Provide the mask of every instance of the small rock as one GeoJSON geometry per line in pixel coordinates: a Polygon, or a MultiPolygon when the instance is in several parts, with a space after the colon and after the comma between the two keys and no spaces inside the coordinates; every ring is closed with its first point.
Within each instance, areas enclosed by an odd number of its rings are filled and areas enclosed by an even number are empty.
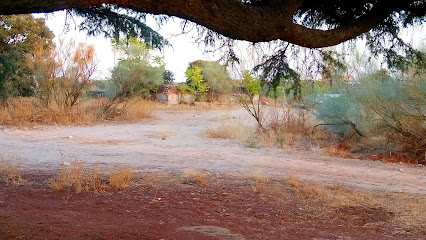
{"type": "Polygon", "coordinates": [[[70,139],[72,139],[74,137],[70,135],[70,136],[67,137],[70,139]]]}
{"type": "Polygon", "coordinates": [[[70,166],[70,163],[68,162],[63,162],[62,165],[66,166],[70,166]]]}
{"type": "Polygon", "coordinates": [[[403,172],[401,173],[405,172],[405,170],[401,168],[397,170],[399,170],[399,172],[403,172]]]}

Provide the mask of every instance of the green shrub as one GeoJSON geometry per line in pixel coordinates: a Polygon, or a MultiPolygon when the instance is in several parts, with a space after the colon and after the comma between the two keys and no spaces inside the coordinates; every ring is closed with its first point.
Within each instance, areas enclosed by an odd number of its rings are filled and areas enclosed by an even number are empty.
{"type": "Polygon", "coordinates": [[[400,150],[410,154],[418,159],[421,163],[426,163],[426,76],[424,72],[418,71],[414,74],[406,74],[397,78],[391,76],[384,71],[377,71],[363,75],[360,79],[359,84],[349,87],[343,94],[336,98],[331,97],[327,98],[317,107],[316,111],[317,117],[323,120],[331,131],[338,134],[343,137],[351,136],[355,132],[362,136],[368,136],[385,137],[388,143],[392,143],[396,147],[390,150],[400,150]]]}

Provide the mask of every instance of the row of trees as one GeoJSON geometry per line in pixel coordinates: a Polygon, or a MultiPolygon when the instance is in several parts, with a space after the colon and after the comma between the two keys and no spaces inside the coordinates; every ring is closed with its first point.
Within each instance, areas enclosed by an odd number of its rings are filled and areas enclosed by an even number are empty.
{"type": "Polygon", "coordinates": [[[97,65],[94,47],[72,41],[66,42],[62,41],[56,46],[52,40],[54,36],[52,32],[45,26],[44,19],[36,19],[30,15],[16,15],[14,16],[0,16],[0,21],[3,27],[0,31],[0,98],[1,102],[5,102],[9,98],[19,96],[25,97],[34,96],[38,98],[43,106],[47,107],[54,102],[62,109],[70,108],[77,104],[85,86],[89,83],[96,69],[97,65]]]}
{"type": "MultiPolygon", "coordinates": [[[[53,41],[54,34],[47,28],[43,19],[36,19],[31,15],[14,15],[12,16],[0,16],[0,60],[0,101],[6,104],[8,99],[16,97],[36,97],[41,106],[54,109],[58,107],[60,111],[69,110],[78,104],[85,91],[89,90],[92,85],[92,80],[97,68],[97,61],[94,46],[78,43],[72,40],[67,42],[60,40],[56,46],[53,41]]],[[[134,97],[148,97],[152,91],[165,82],[170,83],[174,81],[173,73],[165,69],[165,64],[161,58],[152,56],[153,47],[149,46],[143,41],[133,37],[129,37],[123,40],[113,40],[114,47],[121,56],[120,60],[113,70],[110,78],[100,84],[106,91],[105,95],[108,99],[100,111],[109,116],[118,112],[117,107],[122,105],[128,99],[134,97]]]]}

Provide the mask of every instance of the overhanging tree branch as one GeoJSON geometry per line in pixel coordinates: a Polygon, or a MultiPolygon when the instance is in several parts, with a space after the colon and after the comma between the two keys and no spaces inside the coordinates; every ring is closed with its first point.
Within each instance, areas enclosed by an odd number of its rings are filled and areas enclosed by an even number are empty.
{"type": "Polygon", "coordinates": [[[264,42],[278,39],[305,47],[316,48],[331,46],[356,37],[372,29],[380,24],[395,11],[412,8],[415,0],[399,1],[389,1],[381,0],[371,1],[375,4],[361,16],[344,22],[334,29],[323,30],[319,29],[312,29],[296,23],[293,19],[297,10],[306,0],[279,0],[257,1],[227,0],[177,0],[173,1],[165,0],[55,0],[42,1],[20,0],[2,0],[0,4],[0,14],[30,13],[41,12],[50,12],[64,9],[77,8],[83,9],[104,4],[113,4],[140,12],[156,14],[163,14],[183,18],[204,26],[229,38],[254,42],[264,42]]]}

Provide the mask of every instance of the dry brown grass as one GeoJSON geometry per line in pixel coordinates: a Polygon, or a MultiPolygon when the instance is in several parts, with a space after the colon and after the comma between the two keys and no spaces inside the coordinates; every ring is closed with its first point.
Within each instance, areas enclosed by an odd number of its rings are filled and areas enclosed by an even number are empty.
{"type": "Polygon", "coordinates": [[[87,192],[91,191],[96,192],[101,192],[105,191],[107,186],[104,180],[104,177],[98,169],[97,167],[93,166],[85,177],[85,191],[87,192]]]}
{"type": "Polygon", "coordinates": [[[300,181],[298,177],[294,175],[290,175],[288,178],[288,183],[294,190],[297,196],[304,200],[307,200],[308,203],[312,203],[321,204],[333,208],[338,208],[344,206],[355,206],[374,207],[387,208],[387,204],[382,200],[371,192],[348,188],[341,186],[326,185],[324,184],[314,182],[300,181]]]}
{"type": "Polygon", "coordinates": [[[339,186],[327,185],[319,183],[300,181],[297,176],[291,175],[288,179],[288,183],[294,190],[297,196],[309,206],[320,206],[321,212],[334,214],[337,209],[354,208],[360,211],[367,211],[371,209],[383,214],[388,215],[390,220],[409,228],[413,227],[420,228],[426,228],[426,198],[423,194],[418,196],[405,193],[382,193],[359,189],[355,189],[339,186]]]}
{"type": "Polygon", "coordinates": [[[133,175],[132,170],[130,166],[121,166],[115,168],[110,171],[109,176],[109,183],[112,188],[116,190],[123,190],[128,189],[131,185],[133,179],[133,175]]]}
{"type": "Polygon", "coordinates": [[[233,120],[229,121],[222,121],[218,127],[209,127],[204,131],[204,135],[209,138],[221,138],[228,139],[237,140],[241,142],[246,142],[253,134],[253,129],[243,123],[239,121],[233,120]]]}
{"type": "Polygon", "coordinates": [[[263,193],[267,192],[271,190],[271,185],[269,181],[269,178],[264,174],[259,172],[255,172],[248,176],[253,182],[251,185],[251,187],[254,193],[263,193]]]}
{"type": "Polygon", "coordinates": [[[396,220],[404,225],[409,226],[415,226],[423,228],[426,228],[426,196],[416,196],[405,194],[397,194],[390,197],[390,205],[394,212],[398,213],[397,214],[396,220]]]}
{"type": "Polygon", "coordinates": [[[181,182],[184,184],[194,185],[201,186],[208,186],[210,182],[211,174],[207,172],[197,169],[195,170],[186,170],[181,176],[181,182]]]}
{"type": "Polygon", "coordinates": [[[159,108],[159,104],[156,102],[150,100],[142,99],[133,99],[135,100],[130,100],[126,103],[127,107],[123,115],[123,119],[126,120],[136,120],[148,118],[152,117],[153,111],[154,113],[155,109],[159,108]]]}
{"type": "Polygon", "coordinates": [[[215,138],[235,139],[246,144],[247,147],[271,147],[276,146],[282,148],[286,146],[299,145],[306,145],[309,141],[311,136],[310,132],[313,124],[313,117],[301,110],[297,110],[285,105],[284,106],[274,107],[265,107],[262,122],[264,129],[259,129],[255,126],[248,126],[240,121],[229,119],[221,119],[220,125],[215,127],[208,127],[204,132],[206,137],[215,138]]]}
{"type": "MultiPolygon", "coordinates": [[[[81,99],[77,105],[70,108],[62,108],[52,102],[48,107],[43,106],[37,98],[29,98],[19,97],[21,98],[10,99],[6,104],[0,105],[0,124],[17,125],[42,124],[91,124],[103,121],[106,118],[101,113],[104,99],[81,99]]],[[[152,101],[141,99],[143,100],[129,100],[122,112],[117,113],[116,120],[136,120],[148,118],[152,116],[154,110],[158,108],[158,104],[152,101]]]]}
{"type": "Polygon", "coordinates": [[[67,190],[69,193],[74,192],[78,194],[84,192],[101,192],[105,191],[109,188],[115,190],[124,190],[130,187],[133,180],[133,174],[131,168],[128,166],[121,166],[115,167],[109,171],[109,174],[103,174],[96,166],[92,166],[89,170],[85,168],[85,163],[79,160],[74,156],[68,156],[62,155],[62,162],[65,163],[61,168],[56,176],[48,179],[47,184],[51,190],[56,191],[67,190]],[[109,179],[109,185],[107,184],[109,179]]]}
{"type": "Polygon", "coordinates": [[[312,116],[304,111],[296,109],[286,105],[283,105],[278,107],[270,107],[268,112],[265,126],[266,132],[259,134],[259,141],[261,145],[269,147],[275,145],[279,147],[289,146],[294,145],[302,145],[307,143],[310,136],[310,131],[312,127],[313,123],[312,116]]]}
{"type": "Polygon", "coordinates": [[[62,109],[53,103],[48,107],[43,107],[36,98],[27,98],[19,97],[21,98],[12,99],[7,102],[7,104],[0,106],[0,124],[18,125],[39,124],[70,124],[74,123],[85,124],[89,124],[98,121],[99,119],[97,112],[93,110],[97,105],[96,101],[88,101],[83,104],[81,104],[69,109],[62,109]]]}
{"type": "Polygon", "coordinates": [[[54,191],[60,191],[66,188],[69,192],[73,191],[78,194],[82,192],[85,188],[85,184],[86,184],[85,180],[84,171],[84,161],[79,161],[76,157],[72,156],[66,156],[62,155],[62,159],[64,163],[67,163],[67,165],[62,166],[58,173],[56,177],[50,178],[47,181],[47,185],[54,191]]]}
{"type": "Polygon", "coordinates": [[[17,185],[15,186],[26,185],[31,184],[31,182],[23,177],[22,170],[19,166],[19,162],[23,160],[18,156],[9,155],[11,156],[5,156],[0,154],[0,180],[5,183],[9,185],[17,185]]]}
{"type": "Polygon", "coordinates": [[[164,104],[158,104],[158,109],[174,111],[206,111],[218,109],[229,109],[235,106],[231,105],[225,104],[223,104],[216,102],[202,102],[204,103],[196,104],[190,104],[182,103],[174,105],[164,104]]]}
{"type": "Polygon", "coordinates": [[[257,136],[258,143],[263,147],[271,147],[276,145],[278,137],[276,132],[272,131],[269,131],[265,132],[259,131],[258,135],[257,136]]]}

